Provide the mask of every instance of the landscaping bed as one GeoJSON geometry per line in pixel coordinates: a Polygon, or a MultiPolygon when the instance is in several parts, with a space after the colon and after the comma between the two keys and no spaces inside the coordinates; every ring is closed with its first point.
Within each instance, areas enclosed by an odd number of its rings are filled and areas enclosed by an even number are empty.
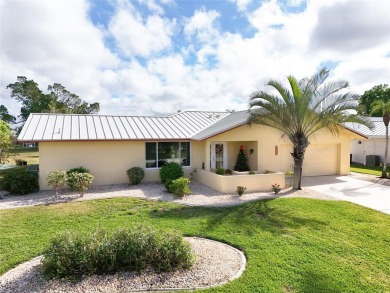
{"type": "Polygon", "coordinates": [[[185,206],[171,203],[128,198],[115,198],[4,210],[0,210],[0,247],[0,274],[4,273],[12,268],[41,254],[53,236],[62,231],[71,229],[87,232],[97,227],[110,230],[140,222],[154,225],[162,229],[176,229],[187,236],[194,236],[212,239],[227,243],[243,251],[247,258],[247,268],[241,277],[223,286],[205,291],[211,292],[390,292],[390,269],[388,265],[388,247],[390,216],[348,202],[295,198],[266,200],[249,203],[240,206],[219,208],[185,206]]]}

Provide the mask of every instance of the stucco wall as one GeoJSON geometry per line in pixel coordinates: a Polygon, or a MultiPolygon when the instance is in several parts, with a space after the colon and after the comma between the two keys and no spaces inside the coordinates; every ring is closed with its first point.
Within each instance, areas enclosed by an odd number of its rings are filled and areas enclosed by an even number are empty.
{"type": "MultiPolygon", "coordinates": [[[[98,185],[124,183],[128,183],[128,178],[126,174],[126,170],[133,166],[145,167],[145,142],[141,141],[100,141],[96,142],[88,141],[81,141],[79,142],[41,142],[39,147],[40,163],[40,189],[45,190],[51,188],[47,186],[47,176],[50,171],[57,170],[68,170],[76,167],[83,166],[89,169],[91,174],[95,175],[94,185],[98,185]]],[[[145,177],[144,182],[151,182],[159,180],[159,176],[158,169],[145,169],[145,177]]],[[[185,175],[188,177],[192,170],[192,167],[184,167],[185,175]]],[[[195,154],[199,152],[199,142],[194,144],[195,154]]],[[[196,166],[200,165],[197,162],[196,166]]]]}
{"type": "MultiPolygon", "coordinates": [[[[75,141],[73,142],[40,142],[40,189],[48,189],[46,177],[51,170],[67,170],[71,168],[82,166],[88,168],[95,177],[94,185],[106,184],[127,183],[128,181],[126,170],[134,166],[145,167],[145,141],[75,141]]],[[[249,164],[252,170],[262,173],[268,169],[275,171],[289,171],[293,162],[290,154],[292,147],[288,140],[282,137],[282,133],[266,126],[255,125],[251,127],[244,125],[203,141],[191,141],[191,147],[191,167],[185,167],[185,173],[188,177],[194,168],[201,168],[204,161],[206,170],[210,169],[210,142],[227,142],[228,160],[228,167],[233,169],[240,145],[245,145],[249,164]],[[252,158],[249,154],[251,148],[255,149],[252,158]]],[[[343,130],[339,136],[332,136],[327,130],[322,130],[312,137],[305,157],[303,175],[312,175],[349,174],[349,161],[351,133],[343,130]]],[[[145,169],[145,182],[158,181],[158,169],[145,169]]]]}
{"type": "MultiPolygon", "coordinates": [[[[238,147],[243,141],[248,153],[250,148],[253,148],[255,152],[253,158],[247,157],[251,165],[251,169],[263,172],[267,170],[280,171],[284,172],[290,170],[293,163],[290,153],[292,152],[292,146],[288,139],[283,137],[282,133],[267,126],[257,125],[250,126],[244,125],[218,135],[206,140],[206,143],[217,141],[226,141],[237,142],[228,144],[229,158],[235,158],[238,153],[238,147]],[[230,147],[234,147],[233,151],[230,147]],[[253,160],[256,160],[254,165],[253,160]]],[[[303,169],[303,176],[309,176],[339,174],[344,175],[349,174],[349,163],[350,141],[353,134],[347,131],[342,130],[338,136],[333,136],[328,130],[324,129],[319,131],[311,137],[309,146],[306,151],[303,169]]]]}
{"type": "Polygon", "coordinates": [[[250,175],[241,175],[223,176],[207,171],[197,169],[193,173],[193,179],[222,193],[236,193],[237,186],[243,186],[247,188],[245,192],[266,191],[271,191],[271,185],[277,183],[283,190],[285,187],[285,174],[283,173],[260,174],[250,175]]]}
{"type": "MultiPolygon", "coordinates": [[[[352,161],[357,163],[366,164],[366,155],[377,155],[380,157],[380,161],[384,162],[385,144],[385,138],[371,138],[367,140],[358,139],[351,141],[351,147],[352,161]],[[361,142],[359,145],[359,141],[361,142]]],[[[390,158],[388,158],[387,164],[390,164],[390,158]]],[[[390,157],[390,150],[389,155],[390,157]]]]}

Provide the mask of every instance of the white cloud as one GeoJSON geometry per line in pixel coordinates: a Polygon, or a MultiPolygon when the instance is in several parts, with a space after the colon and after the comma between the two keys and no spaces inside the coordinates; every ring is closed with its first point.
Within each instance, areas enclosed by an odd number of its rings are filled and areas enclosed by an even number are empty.
{"type": "Polygon", "coordinates": [[[251,0],[229,0],[229,1],[234,3],[236,4],[239,11],[244,11],[246,10],[248,5],[253,1],[251,0]]]}
{"type": "MultiPolygon", "coordinates": [[[[101,103],[101,114],[149,115],[174,113],[178,110],[206,110],[245,109],[251,92],[263,88],[266,81],[272,78],[284,81],[287,75],[292,74],[299,78],[311,75],[323,64],[329,62],[337,65],[332,72],[332,78],[349,80],[353,91],[360,93],[379,83],[388,83],[390,72],[389,44],[390,38],[373,37],[376,32],[387,35],[385,9],[377,10],[381,3],[370,6],[369,0],[360,0],[354,9],[348,10],[350,0],[309,1],[304,11],[291,14],[275,0],[264,3],[252,12],[246,11],[239,16],[245,17],[256,30],[249,38],[237,33],[228,33],[223,31],[225,15],[217,9],[209,10],[205,7],[193,9],[193,16],[181,23],[170,17],[182,2],[141,0],[143,11],[136,11],[131,2],[124,0],[117,0],[115,11],[108,21],[107,31],[94,27],[87,14],[88,5],[80,0],[69,5],[67,1],[37,1],[29,2],[10,1],[2,2],[1,13],[1,68],[0,83],[2,88],[1,97],[10,95],[3,90],[6,85],[15,81],[17,75],[24,75],[38,82],[42,89],[54,82],[59,82],[84,99],[101,103]],[[334,12],[344,21],[335,34],[331,34],[333,28],[326,17],[334,12]],[[103,36],[113,37],[120,53],[117,58],[104,44],[103,36]],[[371,30],[366,31],[359,21],[371,30]],[[174,8],[167,13],[168,5],[174,8]],[[371,12],[364,19],[364,12],[371,12]]],[[[8,98],[4,102],[16,115],[19,111],[18,105],[8,98]]],[[[300,0],[290,0],[287,5],[301,5],[300,0]]],[[[249,1],[238,1],[236,4],[246,8],[249,1]]]]}
{"type": "Polygon", "coordinates": [[[348,1],[340,3],[329,4],[318,9],[318,21],[311,34],[311,47],[315,50],[319,49],[334,52],[356,52],[375,47],[385,44],[386,48],[389,49],[390,39],[390,1],[376,0],[378,1],[359,1],[357,6],[356,1],[348,1]]]}
{"type": "Polygon", "coordinates": [[[293,7],[297,7],[301,5],[303,4],[301,3],[303,3],[307,0],[288,0],[288,3],[287,1],[288,6],[293,7]]]}
{"type": "Polygon", "coordinates": [[[214,27],[216,19],[221,16],[216,10],[207,11],[204,9],[201,10],[196,10],[193,16],[188,20],[184,28],[185,34],[190,37],[196,35],[197,39],[204,42],[209,41],[216,37],[218,34],[218,30],[214,27]]]}
{"type": "Polygon", "coordinates": [[[145,21],[137,12],[120,8],[112,18],[109,25],[109,31],[115,39],[118,47],[123,54],[130,57],[135,55],[145,57],[147,57],[154,53],[159,52],[170,47],[171,45],[171,38],[174,33],[174,30],[176,23],[175,19],[171,20],[163,18],[157,15],[149,15],[145,21]]]}
{"type": "Polygon", "coordinates": [[[138,0],[138,2],[147,6],[149,10],[155,13],[160,14],[164,14],[164,9],[153,0],[138,0]]]}
{"type": "Polygon", "coordinates": [[[268,2],[265,2],[249,16],[249,21],[253,27],[261,31],[270,27],[284,25],[288,16],[282,12],[281,8],[278,4],[277,0],[272,0],[268,2]]]}
{"type": "MultiPolygon", "coordinates": [[[[3,100],[3,97],[9,97],[9,92],[4,88],[9,84],[15,82],[18,75],[23,75],[38,82],[40,87],[45,90],[48,84],[58,82],[64,85],[71,91],[80,94],[93,91],[97,92],[101,90],[99,84],[95,82],[99,69],[118,66],[118,59],[104,46],[103,33],[91,24],[87,17],[88,5],[85,1],[77,0],[70,2],[66,0],[52,1],[36,0],[34,1],[2,1],[1,6],[1,16],[0,37],[1,41],[0,52],[1,73],[0,82],[2,102],[16,114],[20,105],[9,98],[3,100]],[[81,80],[87,81],[82,85],[81,80]]],[[[87,100],[94,101],[89,93],[87,100]]]]}

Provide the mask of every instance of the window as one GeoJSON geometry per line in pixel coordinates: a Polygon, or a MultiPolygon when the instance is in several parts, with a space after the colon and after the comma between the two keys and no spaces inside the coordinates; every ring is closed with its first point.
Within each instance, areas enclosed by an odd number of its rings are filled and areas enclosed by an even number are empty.
{"type": "Polygon", "coordinates": [[[152,168],[161,167],[165,164],[171,162],[175,162],[180,164],[183,166],[190,166],[190,142],[147,142],[145,147],[146,151],[146,168],[152,168]]]}

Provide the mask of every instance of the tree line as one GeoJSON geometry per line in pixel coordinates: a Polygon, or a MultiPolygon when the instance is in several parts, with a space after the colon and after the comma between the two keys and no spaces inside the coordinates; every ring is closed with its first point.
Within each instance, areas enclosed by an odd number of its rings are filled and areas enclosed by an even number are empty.
{"type": "Polygon", "coordinates": [[[52,113],[75,114],[94,114],[99,112],[100,108],[100,104],[96,102],[94,103],[88,103],[84,101],[77,95],[67,90],[63,85],[56,83],[48,86],[46,93],[42,91],[34,80],[30,80],[23,76],[18,76],[16,82],[9,84],[6,88],[11,90],[10,96],[21,103],[20,114],[16,117],[10,114],[8,110],[4,105],[0,105],[0,119],[10,124],[18,125],[18,129],[20,130],[30,114],[31,113],[52,113]]]}
{"type": "MultiPolygon", "coordinates": [[[[292,76],[287,77],[289,87],[285,87],[277,81],[271,80],[266,84],[277,90],[278,96],[263,90],[251,94],[249,106],[251,111],[250,123],[261,124],[276,128],[283,132],[291,141],[293,145],[293,150],[291,154],[294,160],[294,189],[301,189],[301,182],[302,168],[305,151],[309,144],[309,138],[313,133],[322,128],[328,128],[333,135],[339,132],[339,123],[348,122],[357,122],[369,125],[365,116],[382,116],[386,127],[386,149],[382,177],[387,177],[386,168],[388,141],[388,131],[390,108],[390,89],[386,83],[375,86],[361,96],[343,91],[349,87],[348,81],[338,81],[326,82],[330,71],[324,68],[322,70],[310,77],[299,80],[292,76]],[[354,110],[357,112],[351,112],[347,110],[354,110]]],[[[23,76],[18,76],[16,82],[8,85],[7,89],[11,90],[10,96],[22,104],[18,118],[10,114],[4,105],[0,105],[0,135],[1,139],[0,154],[4,153],[5,148],[9,147],[10,124],[23,124],[31,113],[95,114],[101,109],[99,103],[88,104],[77,95],[70,92],[58,82],[48,86],[47,93],[43,92],[34,80],[29,80],[23,76]]],[[[4,161],[1,157],[0,164],[4,161]]]]}

